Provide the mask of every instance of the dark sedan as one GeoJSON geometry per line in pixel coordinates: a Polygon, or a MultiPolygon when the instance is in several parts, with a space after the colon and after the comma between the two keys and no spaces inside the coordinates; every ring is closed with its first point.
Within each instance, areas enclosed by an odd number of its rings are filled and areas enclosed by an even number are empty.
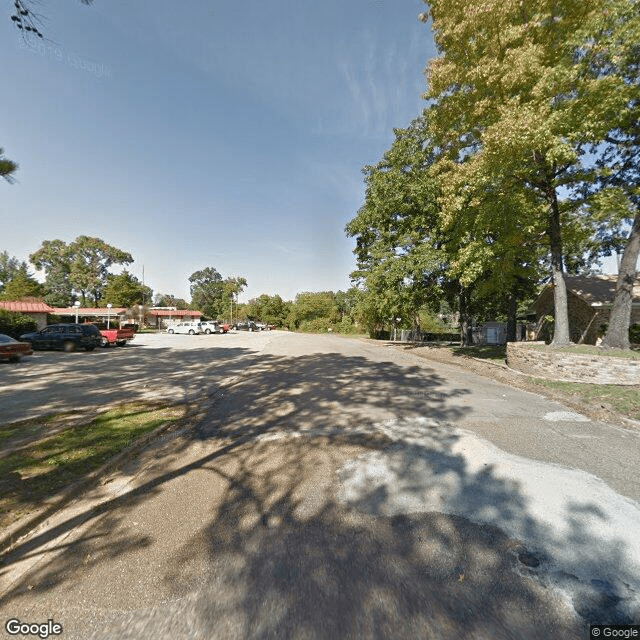
{"type": "Polygon", "coordinates": [[[235,331],[249,331],[251,332],[260,330],[256,323],[252,321],[245,322],[237,322],[234,326],[235,331]]]}
{"type": "Polygon", "coordinates": [[[31,355],[33,351],[30,344],[27,342],[20,342],[9,336],[4,334],[0,334],[0,360],[4,360],[12,362],[18,362],[23,355],[31,355]]]}

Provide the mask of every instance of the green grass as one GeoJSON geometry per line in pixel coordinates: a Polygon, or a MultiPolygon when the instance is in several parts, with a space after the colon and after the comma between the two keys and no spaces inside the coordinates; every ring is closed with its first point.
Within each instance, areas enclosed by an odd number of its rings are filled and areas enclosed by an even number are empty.
{"type": "Polygon", "coordinates": [[[506,357],[506,346],[502,345],[490,345],[479,345],[464,347],[459,346],[450,348],[454,355],[472,357],[499,362],[504,362],[506,357]]]}
{"type": "MultiPolygon", "coordinates": [[[[136,438],[167,422],[176,421],[184,415],[181,407],[153,408],[142,405],[127,405],[105,412],[86,424],[75,425],[43,440],[37,440],[19,451],[0,459],[0,528],[43,504],[47,500],[58,495],[96,469],[109,459],[134,442],[136,438]]],[[[5,439],[14,435],[14,424],[3,428],[5,439]]]]}
{"type": "MultiPolygon", "coordinates": [[[[622,350],[604,349],[591,345],[569,345],[571,346],[555,348],[552,350],[567,353],[571,353],[587,355],[594,355],[630,359],[640,359],[640,351],[636,350],[622,350]]],[[[545,345],[530,345],[530,348],[542,350],[548,350],[552,348],[545,345]]]]}
{"type": "Polygon", "coordinates": [[[17,441],[22,441],[37,437],[45,432],[54,429],[74,415],[74,412],[65,412],[34,419],[30,419],[12,423],[5,425],[0,425],[0,450],[12,445],[17,441]]]}
{"type": "Polygon", "coordinates": [[[636,386],[609,385],[587,384],[531,378],[531,382],[544,387],[558,390],[593,404],[608,406],[620,413],[633,419],[640,420],[640,385],[636,386]]]}

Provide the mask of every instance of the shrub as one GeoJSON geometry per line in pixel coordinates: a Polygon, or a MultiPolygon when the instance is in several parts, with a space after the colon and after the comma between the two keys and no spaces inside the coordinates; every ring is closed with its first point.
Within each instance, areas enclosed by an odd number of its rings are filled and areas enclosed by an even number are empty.
{"type": "Polygon", "coordinates": [[[311,320],[306,320],[300,323],[299,330],[303,332],[316,333],[327,333],[331,325],[331,324],[328,318],[321,317],[319,318],[315,318],[311,320]]]}
{"type": "Polygon", "coordinates": [[[22,334],[37,330],[37,322],[27,315],[15,312],[11,312],[4,309],[0,309],[0,333],[8,335],[17,339],[22,334]]]}
{"type": "Polygon", "coordinates": [[[352,334],[357,333],[359,329],[354,323],[351,317],[347,315],[344,315],[340,322],[334,325],[334,330],[340,333],[345,334],[352,334]]]}

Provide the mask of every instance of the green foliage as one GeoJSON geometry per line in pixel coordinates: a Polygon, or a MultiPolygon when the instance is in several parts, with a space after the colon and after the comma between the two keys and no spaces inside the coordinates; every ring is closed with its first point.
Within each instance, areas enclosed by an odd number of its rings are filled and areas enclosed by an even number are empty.
{"type": "Polygon", "coordinates": [[[438,182],[428,171],[438,154],[429,139],[426,120],[418,117],[407,129],[395,129],[395,140],[391,148],[377,165],[364,167],[366,190],[365,202],[354,219],[346,227],[346,234],[356,239],[357,270],[350,275],[359,286],[359,292],[354,298],[354,314],[371,335],[397,318],[410,326],[415,323],[417,311],[427,303],[435,304],[442,291],[442,282],[446,279],[448,256],[444,248],[440,226],[439,187],[438,182]]]}
{"type": "Polygon", "coordinates": [[[0,296],[0,300],[20,300],[26,298],[37,298],[41,296],[43,292],[43,286],[28,274],[26,264],[23,264],[15,273],[12,279],[6,283],[0,296]]]}
{"type": "Polygon", "coordinates": [[[36,268],[45,272],[46,276],[45,286],[46,292],[45,298],[48,303],[57,306],[66,306],[70,304],[74,293],[79,294],[84,306],[90,296],[94,304],[99,304],[110,273],[109,268],[114,265],[126,265],[133,262],[132,256],[98,238],[86,236],[78,236],[70,245],[60,240],[44,241],[39,249],[30,256],[30,260],[36,268]]]}
{"type": "Polygon", "coordinates": [[[185,309],[189,309],[189,304],[183,299],[175,296],[171,294],[163,294],[157,293],[153,300],[154,306],[161,307],[174,307],[179,310],[185,309]]]}
{"type": "Polygon", "coordinates": [[[229,277],[223,280],[221,274],[213,267],[206,268],[193,273],[189,278],[192,299],[191,308],[202,311],[207,317],[216,318],[222,318],[230,315],[232,300],[236,299],[238,295],[247,285],[246,279],[242,277],[229,277]]]}
{"type": "Polygon", "coordinates": [[[329,291],[315,293],[305,292],[297,295],[293,304],[290,308],[287,319],[287,323],[290,329],[294,330],[300,328],[304,323],[308,331],[312,331],[309,327],[317,325],[321,331],[328,329],[331,325],[340,321],[341,317],[335,294],[329,291]],[[313,320],[318,320],[318,323],[312,325],[313,320]]]}
{"type": "Polygon", "coordinates": [[[418,312],[421,330],[428,333],[445,333],[450,331],[450,327],[445,324],[436,314],[426,309],[423,309],[418,312]]]}
{"type": "Polygon", "coordinates": [[[0,333],[2,333],[13,337],[17,339],[22,334],[34,331],[37,329],[37,323],[29,316],[19,313],[11,312],[0,308],[0,333]]]}
{"type": "Polygon", "coordinates": [[[317,317],[309,320],[304,320],[299,323],[298,330],[303,332],[314,333],[326,333],[332,328],[332,324],[328,318],[324,317],[317,317]]]}
{"type": "Polygon", "coordinates": [[[266,294],[263,294],[257,298],[250,300],[248,304],[242,309],[242,316],[248,318],[264,322],[268,324],[273,324],[279,327],[285,326],[288,317],[291,310],[291,303],[283,301],[279,295],[270,296],[266,294]]]}
{"type": "Polygon", "coordinates": [[[86,295],[91,293],[94,303],[98,304],[102,297],[102,292],[107,283],[109,274],[108,269],[115,264],[129,264],[134,261],[131,255],[108,244],[99,238],[80,236],[70,245],[69,255],[71,260],[70,267],[70,281],[74,289],[80,292],[83,304],[86,304],[86,295]]]}
{"type": "Polygon", "coordinates": [[[22,263],[16,258],[10,256],[6,250],[0,253],[0,293],[2,293],[8,282],[14,279],[19,272],[24,269],[26,271],[27,267],[26,263],[22,263]]]}
{"type": "Polygon", "coordinates": [[[66,243],[60,240],[49,241],[45,240],[37,251],[29,256],[30,261],[37,269],[45,272],[45,301],[52,306],[63,307],[69,306],[72,301],[73,290],[70,278],[70,248],[66,243]]]}
{"type": "Polygon", "coordinates": [[[7,182],[12,183],[15,181],[14,173],[18,170],[18,165],[14,162],[6,158],[2,148],[0,148],[0,177],[5,179],[7,182]]]}
{"type": "Polygon", "coordinates": [[[117,307],[129,307],[142,304],[152,299],[152,292],[150,288],[144,285],[134,276],[125,269],[121,274],[117,275],[110,274],[107,278],[107,283],[102,294],[102,299],[105,303],[110,303],[117,307]]]}
{"type": "Polygon", "coordinates": [[[336,332],[347,335],[352,334],[360,333],[359,327],[356,324],[353,319],[350,315],[344,315],[340,321],[333,328],[336,332]]]}

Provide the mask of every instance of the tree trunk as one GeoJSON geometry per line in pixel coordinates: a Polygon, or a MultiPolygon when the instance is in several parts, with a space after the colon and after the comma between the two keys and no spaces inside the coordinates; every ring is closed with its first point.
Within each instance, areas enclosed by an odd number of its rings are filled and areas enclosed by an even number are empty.
{"type": "Polygon", "coordinates": [[[555,321],[553,339],[550,346],[568,346],[570,342],[567,293],[563,270],[563,259],[560,217],[556,191],[550,181],[547,191],[547,198],[549,205],[548,231],[550,246],[550,250],[554,291],[554,313],[555,321]]]}
{"type": "Polygon", "coordinates": [[[472,324],[469,312],[469,294],[468,290],[462,289],[460,293],[459,301],[460,307],[460,321],[461,343],[462,346],[472,346],[473,344],[472,324]]]}
{"type": "Polygon", "coordinates": [[[507,321],[506,330],[506,342],[512,342],[517,340],[516,329],[517,331],[517,298],[516,294],[512,292],[508,297],[507,321]]]}
{"type": "Polygon", "coordinates": [[[640,210],[636,216],[622,257],[616,287],[616,294],[607,330],[601,345],[608,348],[630,349],[629,336],[629,330],[634,283],[636,279],[636,269],[638,257],[640,253],[640,210]]]}

